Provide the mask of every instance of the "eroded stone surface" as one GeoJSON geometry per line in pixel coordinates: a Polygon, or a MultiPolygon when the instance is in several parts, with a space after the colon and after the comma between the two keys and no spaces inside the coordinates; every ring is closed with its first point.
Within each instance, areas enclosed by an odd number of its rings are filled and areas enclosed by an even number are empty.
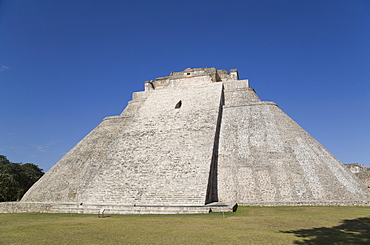
{"type": "Polygon", "coordinates": [[[29,190],[23,198],[21,202],[62,203],[85,203],[107,205],[203,205],[212,201],[227,202],[235,202],[241,205],[302,205],[302,203],[312,203],[316,205],[349,204],[368,203],[369,191],[350,171],[304,130],[272,102],[261,101],[249,85],[248,80],[239,80],[237,70],[226,71],[213,68],[189,68],[181,72],[174,72],[168,77],[145,82],[145,91],[134,93],[132,99],[121,115],[107,118],[69,152],[29,190]]]}

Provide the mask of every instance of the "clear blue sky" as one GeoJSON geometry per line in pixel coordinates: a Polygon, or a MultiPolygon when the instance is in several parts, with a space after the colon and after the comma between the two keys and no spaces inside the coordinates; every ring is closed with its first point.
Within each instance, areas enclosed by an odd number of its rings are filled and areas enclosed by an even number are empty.
{"type": "Polygon", "coordinates": [[[107,116],[119,115],[131,98],[132,92],[142,91],[144,81],[167,75],[172,71],[181,71],[189,67],[215,67],[219,69],[239,69],[240,79],[249,79],[250,83],[262,100],[273,101],[339,159],[344,163],[358,162],[370,167],[370,0],[324,0],[186,1],[121,1],[65,0],[61,1],[43,0],[0,0],[0,154],[5,155],[13,162],[32,162],[47,170],[107,116]]]}

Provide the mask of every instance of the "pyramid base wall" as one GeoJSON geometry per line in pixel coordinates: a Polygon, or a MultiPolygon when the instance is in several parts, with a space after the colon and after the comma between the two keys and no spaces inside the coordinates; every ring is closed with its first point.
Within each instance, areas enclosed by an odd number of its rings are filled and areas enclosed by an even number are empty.
{"type": "Polygon", "coordinates": [[[88,214],[94,214],[103,216],[110,214],[180,214],[204,214],[212,212],[235,212],[238,206],[258,206],[262,207],[275,206],[370,206],[370,199],[366,199],[362,200],[331,200],[309,201],[279,202],[274,202],[244,203],[240,204],[232,203],[211,203],[206,205],[192,206],[166,206],[144,205],[131,205],[91,204],[65,203],[54,203],[32,202],[4,202],[0,203],[0,213],[65,213],[88,214]],[[104,213],[100,212],[102,208],[104,208],[104,213]]]}
{"type": "Polygon", "coordinates": [[[102,204],[56,203],[30,202],[4,202],[0,204],[0,213],[66,213],[89,214],[95,214],[102,216],[109,214],[204,214],[212,212],[232,212],[236,211],[238,205],[235,203],[212,203],[205,205],[179,205],[175,206],[155,205],[122,205],[102,204]]]}
{"type": "Polygon", "coordinates": [[[364,200],[358,199],[360,200],[323,200],[301,201],[279,202],[255,202],[237,204],[240,206],[293,206],[370,206],[370,199],[362,199],[364,200]]]}

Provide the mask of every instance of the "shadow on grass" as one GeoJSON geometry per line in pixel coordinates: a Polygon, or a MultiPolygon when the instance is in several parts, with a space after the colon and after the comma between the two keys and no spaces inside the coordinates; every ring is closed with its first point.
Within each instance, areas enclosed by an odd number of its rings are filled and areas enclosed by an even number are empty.
{"type": "Polygon", "coordinates": [[[307,244],[311,245],[326,244],[370,244],[370,218],[363,217],[351,220],[343,220],[340,225],[329,228],[325,227],[309,229],[294,230],[288,231],[280,231],[283,233],[293,233],[296,237],[300,237],[305,239],[302,241],[295,241],[294,244],[307,244]]]}

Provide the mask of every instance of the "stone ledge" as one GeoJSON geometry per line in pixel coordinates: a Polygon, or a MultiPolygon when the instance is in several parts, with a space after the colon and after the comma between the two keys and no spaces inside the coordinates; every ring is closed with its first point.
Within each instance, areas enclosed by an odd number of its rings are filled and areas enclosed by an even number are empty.
{"type": "Polygon", "coordinates": [[[358,200],[322,200],[300,201],[278,202],[257,202],[239,203],[240,206],[370,206],[370,199],[360,199],[358,200]]]}
{"type": "Polygon", "coordinates": [[[106,117],[102,120],[122,120],[127,118],[131,118],[134,116],[123,116],[119,115],[121,116],[112,116],[106,117]]]}
{"type": "Polygon", "coordinates": [[[128,205],[110,204],[66,203],[52,203],[30,202],[4,202],[0,204],[0,213],[22,213],[29,212],[52,213],[69,213],[92,214],[98,214],[100,209],[105,209],[104,214],[195,214],[215,212],[235,212],[237,208],[237,203],[212,203],[205,205],[192,206],[182,205],[171,206],[159,205],[128,205]]]}
{"type": "Polygon", "coordinates": [[[224,92],[229,92],[242,91],[242,92],[246,91],[250,91],[255,92],[253,88],[249,87],[243,87],[241,88],[224,88],[224,92]]]}
{"type": "Polygon", "coordinates": [[[230,108],[239,107],[252,106],[267,105],[271,105],[276,106],[278,105],[274,102],[268,101],[262,101],[260,102],[253,102],[245,104],[239,105],[224,105],[223,108],[230,108]]]}
{"type": "Polygon", "coordinates": [[[233,203],[217,202],[213,202],[205,205],[210,208],[212,211],[213,212],[235,212],[237,209],[238,205],[237,203],[233,203]]]}

